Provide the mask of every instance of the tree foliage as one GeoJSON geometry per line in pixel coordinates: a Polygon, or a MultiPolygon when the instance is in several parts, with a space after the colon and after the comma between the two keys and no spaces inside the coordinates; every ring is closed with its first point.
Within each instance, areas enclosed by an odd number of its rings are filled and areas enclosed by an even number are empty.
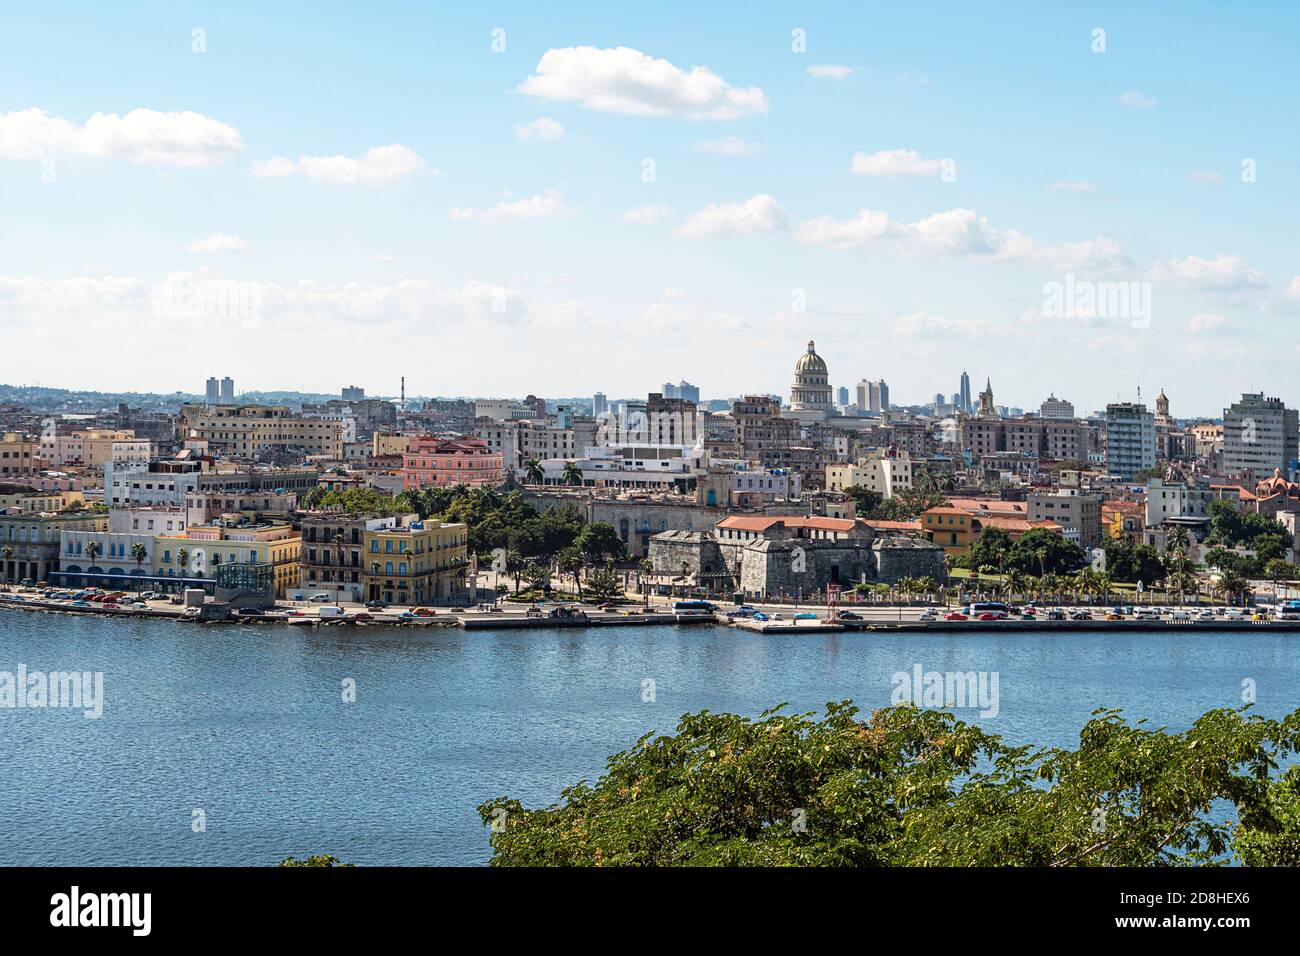
{"type": "Polygon", "coordinates": [[[1300,742],[1300,710],[1279,722],[1232,710],[1211,710],[1181,734],[1129,723],[1115,710],[1097,711],[1083,727],[1076,750],[1018,748],[946,712],[903,705],[877,710],[863,721],[850,701],[827,704],[825,717],[771,710],[755,718],[705,712],[684,715],[674,735],[645,734],[631,749],[610,758],[606,771],[594,786],[583,780],[563,791],[559,804],[529,811],[516,799],[501,796],[478,807],[484,823],[492,826],[493,865],[727,865],[916,865],[1134,866],[1223,862],[1232,849],[1245,864],[1294,863],[1300,844],[1300,779],[1294,769],[1279,780],[1269,774],[1300,742]],[[1238,808],[1237,826],[1210,819],[1212,804],[1226,799],[1238,808]]]}

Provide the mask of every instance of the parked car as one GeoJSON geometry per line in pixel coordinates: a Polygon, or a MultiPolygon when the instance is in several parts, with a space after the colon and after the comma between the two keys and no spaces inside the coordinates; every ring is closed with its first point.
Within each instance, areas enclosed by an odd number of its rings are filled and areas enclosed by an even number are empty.
{"type": "Polygon", "coordinates": [[[760,612],[756,612],[752,617],[753,620],[758,621],[768,621],[769,617],[766,613],[760,612]]]}
{"type": "Polygon", "coordinates": [[[1206,609],[1199,612],[1195,618],[1199,621],[1213,621],[1215,618],[1215,614],[1210,609],[1206,609]]]}
{"type": "Polygon", "coordinates": [[[425,607],[418,607],[414,609],[413,614],[420,617],[429,617],[436,616],[436,611],[425,607]]]}
{"type": "Polygon", "coordinates": [[[1226,620],[1241,621],[1245,619],[1245,616],[1241,610],[1234,608],[1226,608],[1221,610],[1226,620]]]}
{"type": "Polygon", "coordinates": [[[1089,621],[1094,620],[1093,616],[1089,611],[1079,610],[1070,615],[1070,619],[1074,621],[1089,621]]]}
{"type": "Polygon", "coordinates": [[[409,611],[402,611],[395,616],[398,621],[412,621],[417,620],[416,615],[409,611]]]}
{"type": "Polygon", "coordinates": [[[332,603],[334,600],[334,596],[328,593],[321,592],[312,595],[307,599],[312,603],[332,603]]]}
{"type": "Polygon", "coordinates": [[[373,600],[366,603],[365,607],[370,610],[385,610],[388,606],[386,602],[379,600],[373,600]]]}
{"type": "Polygon", "coordinates": [[[317,612],[320,619],[339,619],[345,617],[345,611],[340,607],[329,605],[322,605],[317,612]]]}
{"type": "Polygon", "coordinates": [[[1189,621],[1192,619],[1189,612],[1180,608],[1178,609],[1173,609],[1169,612],[1171,620],[1183,622],[1189,621]]]}
{"type": "Polygon", "coordinates": [[[131,608],[138,610],[149,610],[149,605],[141,601],[136,601],[131,604],[131,608]]]}
{"type": "Polygon", "coordinates": [[[805,612],[793,614],[793,620],[816,620],[819,618],[815,613],[805,612]]]}
{"type": "Polygon", "coordinates": [[[1046,616],[1048,620],[1059,621],[1063,621],[1067,619],[1065,612],[1060,610],[1050,610],[1046,616]]]}
{"type": "Polygon", "coordinates": [[[1122,621],[1124,618],[1122,614],[1115,611],[1111,611],[1106,615],[1105,619],[1109,621],[1122,621]]]}

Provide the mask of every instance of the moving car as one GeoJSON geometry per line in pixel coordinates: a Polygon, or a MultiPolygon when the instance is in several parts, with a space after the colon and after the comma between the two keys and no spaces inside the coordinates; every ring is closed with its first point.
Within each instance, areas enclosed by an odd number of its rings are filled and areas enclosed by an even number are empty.
{"type": "Polygon", "coordinates": [[[919,616],[918,620],[925,622],[932,622],[938,620],[938,614],[933,610],[926,610],[919,616]]]}
{"type": "Polygon", "coordinates": [[[370,610],[382,610],[387,608],[387,603],[380,600],[373,600],[366,603],[365,607],[370,610]]]}
{"type": "Polygon", "coordinates": [[[1196,616],[1196,620],[1201,621],[1215,621],[1215,615],[1210,609],[1206,609],[1199,612],[1196,616]]]}
{"type": "Polygon", "coordinates": [[[1011,609],[1008,604],[1000,602],[977,602],[970,605],[966,613],[977,619],[983,619],[980,615],[987,614],[995,615],[993,619],[1003,619],[1010,615],[1011,609]]]}
{"type": "Polygon", "coordinates": [[[943,616],[945,621],[964,621],[968,620],[968,615],[959,611],[952,611],[943,616]]]}
{"type": "Polygon", "coordinates": [[[1067,619],[1064,611],[1058,610],[1050,610],[1046,616],[1048,620],[1059,621],[1063,621],[1067,619]]]}
{"type": "MultiPolygon", "coordinates": [[[[860,621],[864,619],[862,615],[854,611],[848,610],[839,612],[838,616],[840,620],[855,621],[860,621]]],[[[925,612],[931,614],[934,612],[925,612]]]]}
{"type": "Polygon", "coordinates": [[[815,613],[805,612],[793,614],[793,620],[816,620],[819,618],[815,613]]]}
{"type": "Polygon", "coordinates": [[[1074,621],[1089,621],[1094,620],[1093,615],[1088,611],[1081,610],[1075,612],[1070,615],[1070,619],[1074,621]]]}

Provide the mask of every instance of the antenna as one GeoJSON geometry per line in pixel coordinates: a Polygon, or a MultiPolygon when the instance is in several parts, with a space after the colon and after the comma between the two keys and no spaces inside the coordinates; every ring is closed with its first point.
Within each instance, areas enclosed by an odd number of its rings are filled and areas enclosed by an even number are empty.
{"type": "Polygon", "coordinates": [[[405,415],[405,377],[401,376],[401,383],[400,411],[405,415]]]}

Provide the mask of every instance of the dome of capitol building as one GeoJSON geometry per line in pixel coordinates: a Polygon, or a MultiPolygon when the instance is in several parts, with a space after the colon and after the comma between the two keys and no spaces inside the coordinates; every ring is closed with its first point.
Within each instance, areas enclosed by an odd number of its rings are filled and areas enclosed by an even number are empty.
{"type": "Polygon", "coordinates": [[[829,382],[827,364],[817,353],[813,341],[809,341],[806,352],[800,356],[795,365],[795,379],[791,390],[790,407],[797,410],[833,411],[832,391],[829,382]]]}

